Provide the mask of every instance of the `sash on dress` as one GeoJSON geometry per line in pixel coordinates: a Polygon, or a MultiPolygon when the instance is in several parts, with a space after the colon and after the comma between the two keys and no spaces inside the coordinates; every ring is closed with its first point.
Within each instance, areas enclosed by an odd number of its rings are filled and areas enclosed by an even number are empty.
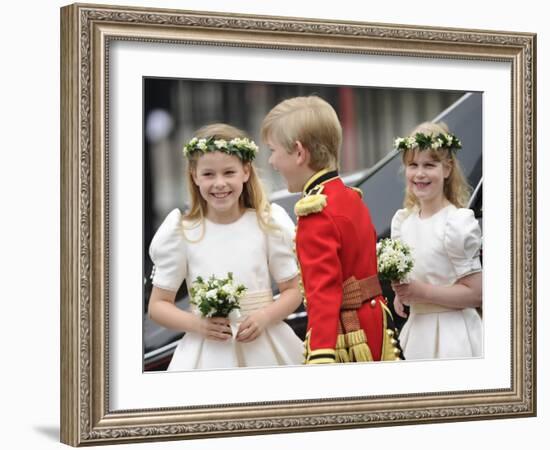
{"type": "Polygon", "coordinates": [[[455,312],[460,310],[462,308],[455,309],[446,307],[441,305],[426,303],[417,303],[410,305],[410,309],[411,313],[420,314],[431,314],[436,313],[455,312]]]}

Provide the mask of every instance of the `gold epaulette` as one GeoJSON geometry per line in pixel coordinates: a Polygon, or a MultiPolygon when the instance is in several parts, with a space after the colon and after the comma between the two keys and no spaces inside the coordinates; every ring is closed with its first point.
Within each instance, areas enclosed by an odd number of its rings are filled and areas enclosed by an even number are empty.
{"type": "Polygon", "coordinates": [[[361,189],[357,187],[349,187],[358,193],[361,198],[363,198],[363,193],[361,189]]]}
{"type": "Polygon", "coordinates": [[[310,214],[317,213],[323,210],[327,204],[327,196],[323,194],[313,194],[302,198],[296,204],[294,209],[296,216],[306,216],[310,214]]]}

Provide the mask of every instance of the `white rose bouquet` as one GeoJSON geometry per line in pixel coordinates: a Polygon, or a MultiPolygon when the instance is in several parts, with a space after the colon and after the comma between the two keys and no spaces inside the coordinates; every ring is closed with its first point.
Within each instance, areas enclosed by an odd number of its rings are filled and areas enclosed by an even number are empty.
{"type": "Polygon", "coordinates": [[[376,250],[377,255],[378,275],[381,280],[407,282],[407,277],[413,267],[414,263],[409,246],[397,239],[386,238],[377,243],[376,250]]]}
{"type": "Polygon", "coordinates": [[[203,317],[228,317],[231,312],[240,309],[239,300],[247,289],[243,284],[235,285],[233,278],[233,274],[229,272],[226,278],[217,278],[213,275],[206,280],[199,276],[192,284],[190,288],[191,298],[190,302],[197,306],[203,317]]]}

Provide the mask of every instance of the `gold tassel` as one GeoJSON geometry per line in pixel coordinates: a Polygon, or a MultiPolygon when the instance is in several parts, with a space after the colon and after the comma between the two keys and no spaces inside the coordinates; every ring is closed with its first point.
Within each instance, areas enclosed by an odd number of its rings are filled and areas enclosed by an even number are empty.
{"type": "Polygon", "coordinates": [[[349,356],[347,348],[345,335],[341,334],[339,334],[337,338],[336,347],[336,362],[339,363],[346,363],[350,362],[349,356]]]}
{"type": "Polygon", "coordinates": [[[367,343],[365,334],[363,330],[358,330],[346,334],[346,338],[349,350],[350,361],[355,362],[364,362],[373,361],[372,353],[367,343]]]}

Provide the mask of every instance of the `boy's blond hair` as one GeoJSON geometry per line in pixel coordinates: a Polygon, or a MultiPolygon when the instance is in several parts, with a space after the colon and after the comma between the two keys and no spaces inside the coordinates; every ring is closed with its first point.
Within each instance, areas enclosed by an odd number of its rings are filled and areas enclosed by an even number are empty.
{"type": "Polygon", "coordinates": [[[274,107],[267,115],[263,121],[261,131],[261,136],[264,141],[272,140],[285,148],[288,153],[294,152],[296,140],[309,150],[311,157],[309,166],[313,170],[318,171],[324,169],[338,169],[339,152],[342,140],[342,129],[337,114],[329,103],[317,96],[309,96],[307,97],[296,97],[285,100],[274,107]]]}
{"type": "MultiPolygon", "coordinates": [[[[446,166],[450,168],[450,174],[444,181],[444,195],[451,203],[460,208],[466,207],[470,196],[471,190],[461,168],[460,164],[453,151],[448,149],[428,150],[414,150],[412,149],[403,151],[402,159],[405,167],[414,159],[415,152],[422,151],[427,151],[434,160],[439,161],[446,166]]],[[[424,122],[417,126],[410,134],[411,137],[418,133],[435,136],[441,133],[449,133],[448,126],[443,122],[436,123],[430,122],[424,122]]],[[[419,199],[406,187],[404,202],[404,208],[411,209],[419,206],[419,199]]]]}

